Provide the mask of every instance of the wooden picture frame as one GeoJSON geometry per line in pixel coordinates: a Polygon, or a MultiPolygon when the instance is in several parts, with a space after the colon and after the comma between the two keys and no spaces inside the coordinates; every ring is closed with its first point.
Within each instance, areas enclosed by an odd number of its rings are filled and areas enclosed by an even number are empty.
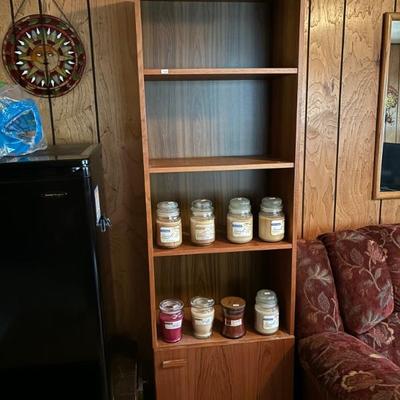
{"type": "Polygon", "coordinates": [[[384,18],[382,41],[381,66],[380,73],[380,79],[378,103],[377,125],[376,138],[375,159],[374,176],[373,199],[389,199],[400,198],[400,191],[382,191],[381,188],[382,168],[383,154],[383,148],[385,136],[385,124],[386,106],[385,108],[386,97],[388,90],[389,70],[390,64],[392,27],[393,21],[400,21],[400,13],[385,13],[384,18]]]}

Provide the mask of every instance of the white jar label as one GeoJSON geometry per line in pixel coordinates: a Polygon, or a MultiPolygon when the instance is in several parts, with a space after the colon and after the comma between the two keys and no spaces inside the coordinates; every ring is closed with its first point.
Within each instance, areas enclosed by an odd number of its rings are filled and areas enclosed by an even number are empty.
{"type": "Polygon", "coordinates": [[[271,235],[275,236],[280,235],[282,235],[284,232],[285,221],[283,220],[277,220],[275,221],[271,221],[271,235]]]}
{"type": "Polygon", "coordinates": [[[236,221],[232,222],[232,236],[238,238],[243,237],[247,237],[252,236],[252,223],[247,222],[243,222],[236,221]]]}
{"type": "Polygon", "coordinates": [[[214,240],[215,238],[215,232],[214,221],[213,221],[206,225],[204,224],[195,225],[195,239],[199,241],[210,240],[214,240]]]}
{"type": "Polygon", "coordinates": [[[160,227],[160,242],[163,243],[172,243],[179,242],[180,240],[180,228],[181,227],[178,226],[174,227],[160,227]]]}
{"type": "Polygon", "coordinates": [[[178,321],[165,322],[164,325],[165,329],[170,330],[181,328],[182,324],[182,320],[176,320],[178,321]]]}
{"type": "Polygon", "coordinates": [[[276,316],[264,316],[263,319],[263,329],[267,330],[268,329],[275,329],[279,327],[279,315],[274,315],[276,316]]]}
{"type": "Polygon", "coordinates": [[[202,326],[211,325],[213,321],[213,317],[206,317],[204,318],[195,318],[194,321],[194,325],[197,326],[202,326]]]}
{"type": "Polygon", "coordinates": [[[234,327],[242,325],[242,319],[229,319],[225,318],[225,325],[228,326],[234,327]]]}

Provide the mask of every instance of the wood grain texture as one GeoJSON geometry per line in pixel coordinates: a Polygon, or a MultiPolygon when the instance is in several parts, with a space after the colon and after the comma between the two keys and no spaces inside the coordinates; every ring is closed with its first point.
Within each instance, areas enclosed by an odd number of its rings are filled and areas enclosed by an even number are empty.
{"type": "Polygon", "coordinates": [[[297,154],[295,170],[296,168],[296,191],[295,195],[296,199],[295,204],[295,213],[297,237],[301,238],[303,231],[303,204],[304,200],[303,195],[305,157],[305,145],[306,119],[307,115],[306,113],[307,103],[306,99],[307,95],[308,75],[308,59],[309,37],[310,0],[304,0],[303,13],[303,19],[302,23],[303,27],[303,33],[302,38],[303,47],[299,49],[300,55],[298,69],[298,77],[299,81],[298,86],[298,125],[297,129],[298,133],[297,145],[296,156],[297,154]]]}
{"type": "Polygon", "coordinates": [[[393,0],[383,0],[379,2],[371,0],[362,1],[352,0],[347,2],[346,13],[346,23],[343,56],[343,74],[338,159],[336,206],[336,217],[335,226],[337,230],[379,222],[379,201],[371,200],[372,192],[374,165],[374,157],[378,92],[378,83],[383,13],[392,11],[394,6],[393,0]]]}
{"type": "Polygon", "coordinates": [[[294,168],[294,163],[271,159],[259,156],[258,157],[254,156],[233,156],[229,157],[207,157],[185,158],[176,158],[154,159],[150,159],[150,173],[170,173],[175,172],[179,173],[186,172],[225,171],[234,170],[278,169],[294,168]]]}
{"type": "Polygon", "coordinates": [[[315,238],[318,234],[333,230],[334,220],[337,139],[338,131],[341,59],[342,52],[344,0],[336,0],[328,4],[325,0],[316,0],[311,3],[310,37],[307,103],[306,142],[304,190],[306,194],[303,206],[303,228],[308,238],[315,238]]]}
{"type": "Polygon", "coordinates": [[[183,350],[163,350],[156,353],[155,364],[157,383],[157,400],[175,400],[218,400],[222,398],[229,400],[256,400],[260,399],[271,400],[288,400],[292,398],[293,382],[292,366],[294,351],[294,340],[278,340],[280,341],[238,344],[231,346],[216,346],[212,348],[190,348],[183,350]],[[162,362],[176,359],[187,359],[187,366],[180,367],[173,369],[162,369],[162,362]],[[182,385],[174,385],[170,382],[182,382],[182,385]]]}
{"type": "MultiPolygon", "coordinates": [[[[0,14],[2,21],[1,25],[0,26],[0,38],[3,38],[6,33],[8,30],[12,23],[10,4],[9,1],[3,1],[1,2],[0,3],[0,14]]],[[[12,81],[9,75],[4,66],[3,62],[0,62],[0,81],[7,83],[11,83],[12,81]]]]}
{"type": "MultiPolygon", "coordinates": [[[[24,93],[27,98],[33,99],[37,104],[39,108],[42,122],[43,130],[48,144],[53,144],[53,138],[52,117],[50,109],[50,98],[43,98],[31,95],[25,91],[24,93]]],[[[32,14],[39,14],[39,6],[37,0],[13,0],[14,20],[16,21],[22,18],[32,14]]],[[[6,4],[6,1],[1,2],[6,4]]]]}
{"type": "Polygon", "coordinates": [[[71,91],[63,96],[51,99],[53,116],[55,122],[55,135],[57,144],[74,143],[97,143],[97,134],[95,101],[93,85],[93,62],[91,52],[90,30],[87,4],[87,0],[42,0],[42,5],[43,13],[55,16],[70,23],[77,32],[83,44],[86,54],[86,66],[81,80],[77,86],[71,91]]]}
{"type": "Polygon", "coordinates": [[[118,333],[134,338],[140,343],[139,350],[143,359],[149,361],[151,357],[148,352],[151,347],[149,311],[148,276],[145,266],[147,262],[146,243],[146,221],[145,204],[143,191],[144,183],[139,99],[138,65],[135,56],[136,52],[135,5],[134,1],[91,0],[91,11],[94,39],[94,48],[99,106],[99,121],[103,154],[108,213],[114,223],[110,233],[112,262],[112,285],[114,289],[115,309],[115,323],[118,333]]]}
{"type": "MultiPolygon", "coordinates": [[[[400,200],[382,200],[381,212],[380,217],[380,222],[386,224],[395,223],[399,223],[400,221],[400,200]]],[[[393,10],[396,12],[400,12],[400,2],[396,2],[396,8],[393,10]]],[[[400,113],[400,108],[399,111],[400,113]]]]}
{"type": "Polygon", "coordinates": [[[144,74],[146,80],[176,80],[183,79],[187,80],[194,79],[192,80],[205,79],[248,79],[267,78],[274,75],[286,75],[297,74],[297,68],[193,68],[189,69],[145,69],[144,74]]]}
{"type": "Polygon", "coordinates": [[[151,158],[202,157],[244,155],[260,155],[268,153],[267,144],[267,114],[265,105],[268,100],[268,81],[241,80],[243,81],[178,81],[146,82],[146,98],[149,150],[151,158]]]}
{"type": "Polygon", "coordinates": [[[270,67],[268,38],[269,34],[266,27],[270,26],[270,2],[263,3],[183,2],[178,1],[158,2],[148,2],[144,1],[142,5],[144,61],[145,68],[165,68],[238,67],[270,67]]]}

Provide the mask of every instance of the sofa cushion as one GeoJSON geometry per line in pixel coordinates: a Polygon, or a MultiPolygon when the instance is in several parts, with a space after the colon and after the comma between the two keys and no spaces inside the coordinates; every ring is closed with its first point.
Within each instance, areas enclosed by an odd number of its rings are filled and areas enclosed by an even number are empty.
{"type": "Polygon", "coordinates": [[[296,303],[296,336],[300,338],[323,332],[336,332],[343,329],[343,325],[339,313],[337,297],[334,281],[326,250],[323,244],[319,240],[310,241],[298,240],[297,265],[297,280],[296,303]]]}
{"type": "Polygon", "coordinates": [[[396,311],[400,311],[400,225],[396,224],[394,225],[374,225],[365,227],[359,230],[370,238],[374,240],[383,248],[387,250],[387,264],[390,270],[394,293],[394,302],[396,311]]]}
{"type": "Polygon", "coordinates": [[[388,318],[374,326],[371,330],[361,335],[357,335],[356,337],[368,345],[376,351],[388,358],[396,364],[400,366],[400,313],[394,311],[388,318]]]}
{"type": "Polygon", "coordinates": [[[345,332],[331,333],[327,332],[299,340],[299,354],[302,367],[317,380],[320,385],[335,399],[358,400],[394,400],[400,398],[400,367],[359,340],[345,332]]]}
{"type": "Polygon", "coordinates": [[[320,237],[327,249],[338,295],[341,314],[346,330],[353,333],[360,334],[364,333],[389,316],[393,311],[394,306],[393,297],[393,288],[389,269],[386,262],[386,251],[373,240],[361,232],[352,230],[347,230],[340,232],[325,234],[320,237]]]}

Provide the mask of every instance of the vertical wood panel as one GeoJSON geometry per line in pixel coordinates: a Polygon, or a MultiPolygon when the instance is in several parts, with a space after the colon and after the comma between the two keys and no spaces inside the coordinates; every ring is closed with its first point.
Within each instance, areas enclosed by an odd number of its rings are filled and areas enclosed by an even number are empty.
{"type": "Polygon", "coordinates": [[[100,135],[103,148],[103,156],[108,212],[113,222],[111,233],[112,276],[115,295],[115,321],[118,331],[149,345],[139,348],[139,353],[151,348],[149,308],[148,287],[146,244],[146,216],[143,195],[144,180],[138,99],[139,93],[137,64],[134,56],[136,52],[136,37],[134,17],[134,1],[106,0],[91,0],[91,13],[98,99],[100,135]]]}
{"type": "Polygon", "coordinates": [[[378,2],[374,0],[347,0],[346,23],[343,60],[343,72],[338,162],[336,217],[335,225],[336,229],[341,229],[379,222],[379,201],[371,200],[372,194],[374,152],[375,142],[379,63],[380,55],[383,13],[393,10],[394,0],[383,0],[378,2]]]}
{"type": "MultiPolygon", "coordinates": [[[[40,111],[43,127],[44,133],[46,137],[48,144],[53,144],[53,136],[51,120],[51,115],[49,102],[49,98],[42,98],[28,94],[29,93],[25,92],[26,96],[35,100],[38,105],[40,111]]],[[[37,0],[13,0],[14,20],[16,21],[26,16],[33,14],[39,14],[39,6],[37,0]]],[[[2,0],[2,4],[6,2],[5,0],[2,0]]]]}
{"type": "MultiPolygon", "coordinates": [[[[394,223],[399,223],[400,221],[400,200],[394,199],[396,200],[382,200],[382,205],[381,209],[380,222],[385,224],[394,223]]],[[[395,12],[400,12],[400,1],[397,1],[396,8],[395,12]]],[[[399,78],[400,80],[400,75],[399,78]]]]}
{"type": "Polygon", "coordinates": [[[306,154],[304,188],[307,195],[304,200],[304,228],[307,237],[314,237],[320,233],[332,230],[334,221],[335,187],[337,142],[342,44],[344,8],[344,0],[336,0],[328,2],[321,0],[314,0],[311,5],[309,64],[308,99],[306,137],[306,154]]]}
{"type": "Polygon", "coordinates": [[[72,143],[97,143],[97,132],[93,77],[89,23],[87,4],[87,0],[42,0],[42,5],[43,13],[52,15],[68,22],[74,27],[83,43],[86,54],[86,66],[83,77],[77,86],[71,91],[65,95],[51,100],[52,104],[53,117],[55,122],[55,135],[57,144],[72,143]]]}
{"type": "Polygon", "coordinates": [[[309,35],[309,24],[310,0],[305,0],[304,4],[304,30],[303,49],[300,49],[304,55],[299,59],[299,74],[298,79],[300,80],[299,85],[298,112],[298,134],[297,163],[296,167],[297,179],[295,214],[295,224],[297,228],[297,236],[301,238],[303,229],[303,185],[304,175],[305,153],[305,141],[306,119],[306,101],[308,78],[308,57],[309,35]]]}
{"type": "MultiPolygon", "coordinates": [[[[10,5],[9,1],[1,1],[0,4],[0,15],[1,19],[0,30],[0,36],[1,40],[3,39],[8,29],[12,23],[12,19],[11,14],[10,5]]],[[[0,81],[2,81],[7,83],[11,83],[11,79],[8,74],[3,65],[3,61],[0,64],[0,81]]]]}

